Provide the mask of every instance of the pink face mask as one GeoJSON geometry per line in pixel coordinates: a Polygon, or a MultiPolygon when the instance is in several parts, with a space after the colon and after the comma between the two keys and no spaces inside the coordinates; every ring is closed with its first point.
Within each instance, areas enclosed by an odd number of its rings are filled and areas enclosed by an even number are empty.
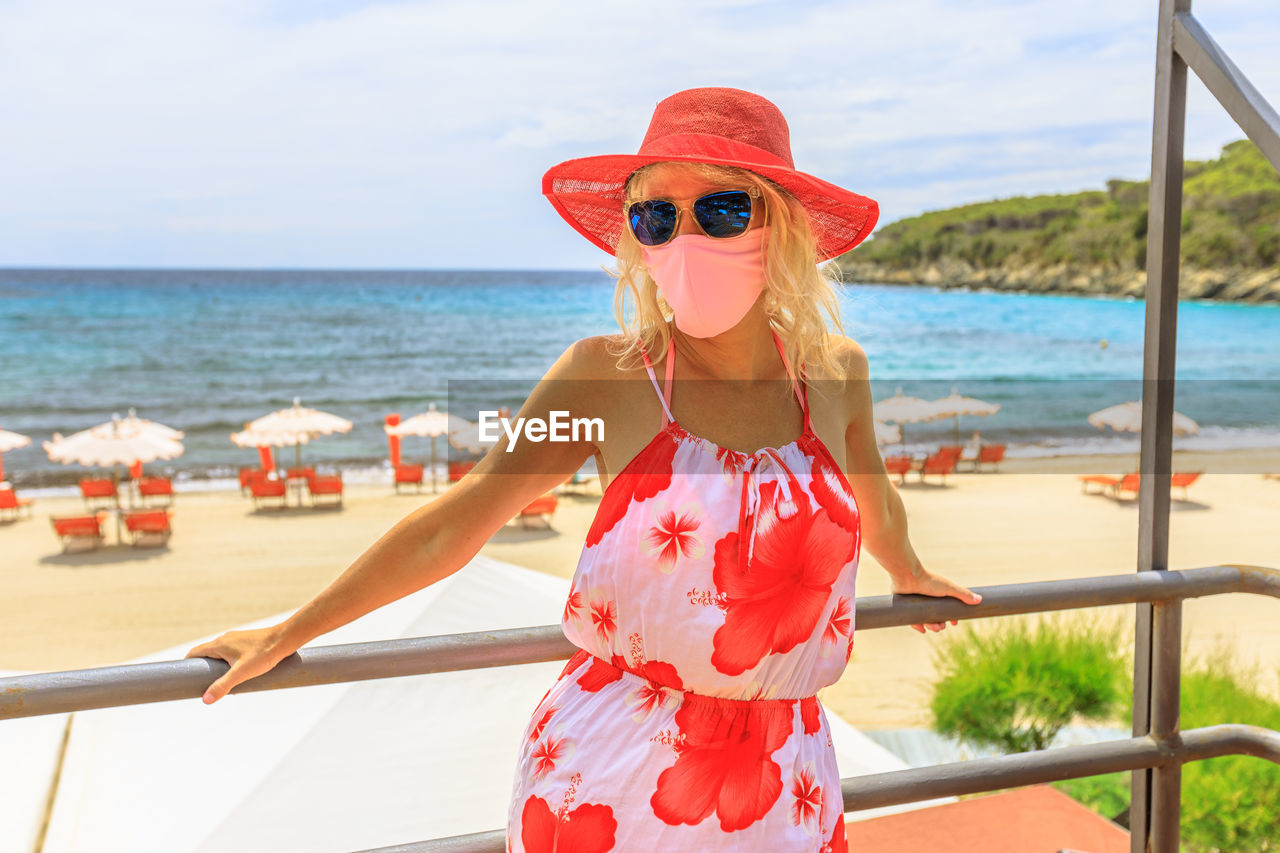
{"type": "Polygon", "coordinates": [[[658,247],[642,247],[642,258],[663,297],[673,309],[675,325],[684,333],[697,338],[713,337],[735,326],[756,301],[764,287],[763,258],[762,251],[765,228],[755,228],[736,238],[719,239],[699,234],[681,235],[658,247]]]}

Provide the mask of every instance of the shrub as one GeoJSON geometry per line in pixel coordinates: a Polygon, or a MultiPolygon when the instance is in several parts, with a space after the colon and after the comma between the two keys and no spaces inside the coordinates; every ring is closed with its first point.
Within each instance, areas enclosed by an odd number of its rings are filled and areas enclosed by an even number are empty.
{"type": "Polygon", "coordinates": [[[1126,663],[1124,641],[1114,621],[1109,629],[1099,618],[1081,617],[1073,621],[1041,617],[1033,627],[1026,619],[1010,618],[999,622],[992,630],[981,632],[969,628],[934,648],[935,664],[940,674],[931,704],[934,730],[957,738],[1012,753],[1046,748],[1060,730],[1076,717],[1099,720],[1111,719],[1128,695],[1131,669],[1126,663]]]}

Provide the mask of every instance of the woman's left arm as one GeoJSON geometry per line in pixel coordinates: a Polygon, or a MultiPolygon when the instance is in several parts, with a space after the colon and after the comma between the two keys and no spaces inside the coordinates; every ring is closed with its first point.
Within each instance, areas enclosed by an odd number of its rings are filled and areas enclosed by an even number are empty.
{"type": "MultiPolygon", "coordinates": [[[[862,528],[863,545],[890,574],[893,593],[955,597],[972,605],[981,601],[980,595],[944,577],[931,573],[925,569],[909,541],[906,510],[900,495],[887,474],[875,437],[868,362],[864,350],[855,342],[845,337],[848,375],[844,392],[845,416],[846,474],[858,505],[862,528]]],[[[946,627],[946,622],[915,624],[911,627],[923,634],[927,628],[936,632],[946,627]]]]}

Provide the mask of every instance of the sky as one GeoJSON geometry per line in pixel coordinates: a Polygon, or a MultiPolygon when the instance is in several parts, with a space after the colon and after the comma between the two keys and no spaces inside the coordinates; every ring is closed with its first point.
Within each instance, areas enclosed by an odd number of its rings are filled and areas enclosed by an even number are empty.
{"type": "MultiPolygon", "coordinates": [[[[1146,179],[1150,163],[1157,0],[904,0],[832,3],[669,0],[621,3],[602,0],[411,2],[136,0],[0,0],[0,267],[389,268],[597,269],[612,259],[572,230],[541,195],[541,176],[551,165],[578,156],[637,151],[656,103],[679,89],[730,85],[757,93],[777,104],[788,121],[796,168],[878,200],[881,225],[909,215],[994,198],[1104,188],[1107,178],[1146,179]]],[[[1280,7],[1272,0],[1197,0],[1192,13],[1272,104],[1280,107],[1280,7]]],[[[1244,133],[1189,72],[1185,156],[1207,160],[1244,133]]]]}

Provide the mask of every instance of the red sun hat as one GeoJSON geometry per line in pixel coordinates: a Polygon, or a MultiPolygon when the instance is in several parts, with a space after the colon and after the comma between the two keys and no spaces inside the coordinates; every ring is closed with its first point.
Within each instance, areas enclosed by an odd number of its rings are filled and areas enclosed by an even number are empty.
{"type": "Polygon", "coordinates": [[[542,191],[560,215],[576,230],[604,251],[614,255],[625,224],[623,214],[626,180],[643,165],[665,161],[685,161],[740,167],[768,178],[792,193],[806,209],[816,240],[820,263],[852,250],[870,234],[879,218],[878,202],[793,168],[788,125],[778,107],[763,97],[737,88],[708,87],[683,90],[658,102],[638,153],[574,158],[551,167],[543,177],[542,191]]]}

